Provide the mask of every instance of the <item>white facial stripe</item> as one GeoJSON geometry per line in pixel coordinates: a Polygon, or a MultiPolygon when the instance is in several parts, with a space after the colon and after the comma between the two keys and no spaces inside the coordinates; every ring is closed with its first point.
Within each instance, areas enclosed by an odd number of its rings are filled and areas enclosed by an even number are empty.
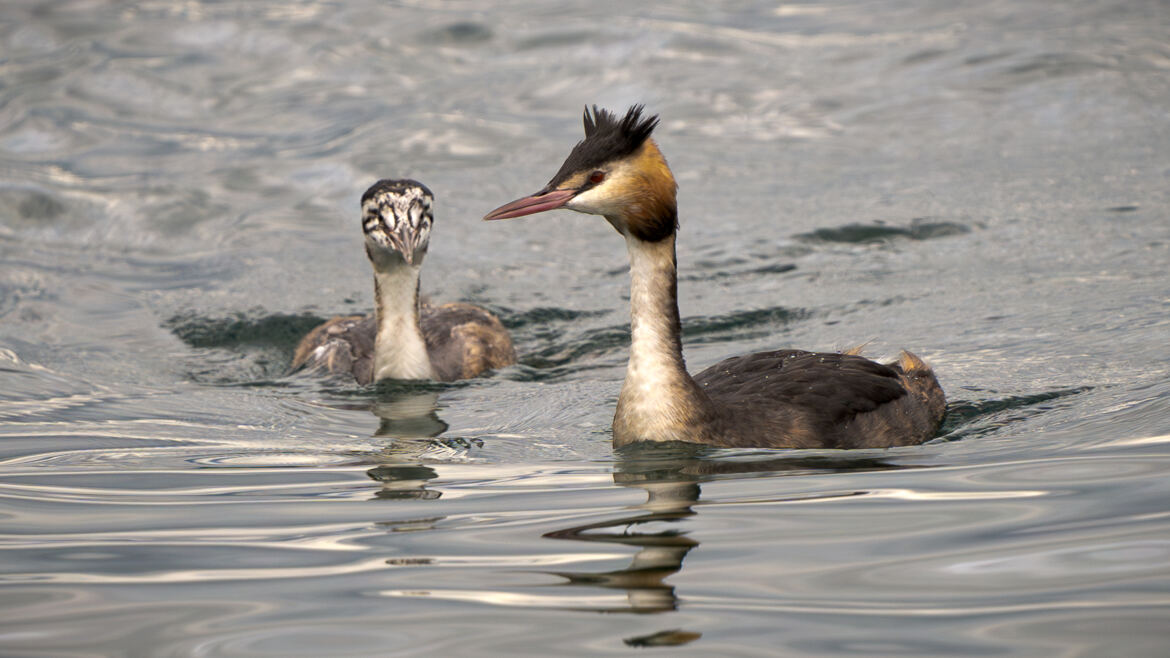
{"type": "Polygon", "coordinates": [[[603,182],[573,197],[564,207],[584,213],[608,216],[615,216],[629,210],[630,199],[621,193],[621,189],[629,187],[627,180],[638,175],[637,167],[630,157],[610,163],[603,182]]]}

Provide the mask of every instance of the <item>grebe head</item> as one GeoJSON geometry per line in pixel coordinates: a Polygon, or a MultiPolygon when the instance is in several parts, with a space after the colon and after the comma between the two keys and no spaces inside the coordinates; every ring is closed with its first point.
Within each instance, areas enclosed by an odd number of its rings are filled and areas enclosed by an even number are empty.
{"type": "Polygon", "coordinates": [[[484,220],[503,219],[533,214],[562,207],[584,213],[603,215],[621,234],[647,241],[658,241],[673,234],[677,226],[676,183],[666,161],[650,136],[659,121],[657,116],[642,117],[643,105],[634,105],[621,117],[593,105],[592,115],[587,107],[584,114],[585,139],[576,145],[551,181],[539,192],[504,205],[485,215],[484,220]]]}
{"type": "Polygon", "coordinates": [[[406,265],[415,266],[420,265],[427,251],[433,219],[432,210],[433,195],[427,187],[416,181],[407,179],[399,180],[384,179],[377,182],[366,191],[361,198],[362,214],[362,227],[365,234],[367,255],[376,266],[391,264],[395,261],[404,261],[406,265]]]}

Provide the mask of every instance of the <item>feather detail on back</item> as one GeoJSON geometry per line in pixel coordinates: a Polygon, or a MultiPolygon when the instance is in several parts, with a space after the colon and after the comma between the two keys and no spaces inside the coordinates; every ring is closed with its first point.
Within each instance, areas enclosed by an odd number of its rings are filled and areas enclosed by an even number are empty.
{"type": "MultiPolygon", "coordinates": [[[[506,329],[495,315],[479,307],[464,303],[450,303],[437,306],[422,304],[419,322],[436,377],[442,382],[475,377],[489,370],[499,369],[517,362],[514,348],[506,329]]],[[[314,329],[297,346],[292,365],[293,370],[305,368],[338,375],[352,375],[360,385],[370,384],[373,378],[374,344],[376,328],[373,315],[336,317],[314,329]]]]}
{"type": "Polygon", "coordinates": [[[313,329],[297,346],[292,364],[292,370],[306,368],[336,375],[346,374],[351,375],[362,385],[371,383],[373,370],[375,326],[373,315],[360,316],[338,316],[313,329]]]}
{"type": "Polygon", "coordinates": [[[421,310],[420,324],[437,377],[443,382],[474,377],[488,370],[498,369],[515,363],[516,355],[509,334],[497,317],[483,308],[464,303],[450,303],[439,306],[424,305],[421,310]]]}

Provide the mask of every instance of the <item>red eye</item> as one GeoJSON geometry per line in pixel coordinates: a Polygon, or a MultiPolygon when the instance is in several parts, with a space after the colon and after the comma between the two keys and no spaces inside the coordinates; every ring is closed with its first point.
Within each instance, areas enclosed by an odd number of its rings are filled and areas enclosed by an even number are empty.
{"type": "Polygon", "coordinates": [[[591,174],[589,178],[589,182],[593,184],[597,184],[601,182],[605,179],[606,174],[602,171],[596,171],[591,174]]]}

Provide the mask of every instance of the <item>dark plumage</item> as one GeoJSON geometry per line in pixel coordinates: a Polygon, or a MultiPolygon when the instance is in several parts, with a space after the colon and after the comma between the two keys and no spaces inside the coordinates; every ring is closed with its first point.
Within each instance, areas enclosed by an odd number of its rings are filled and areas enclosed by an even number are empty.
{"type": "MultiPolygon", "coordinates": [[[[437,307],[424,303],[420,307],[419,324],[434,371],[434,378],[439,381],[452,381],[474,377],[488,370],[498,369],[515,363],[515,354],[506,330],[495,315],[481,308],[467,303],[448,303],[437,307]]],[[[297,347],[292,366],[295,370],[311,362],[331,373],[352,374],[359,384],[365,385],[373,382],[374,349],[376,326],[375,315],[338,316],[312,330],[297,347]]]]}
{"type": "Polygon", "coordinates": [[[694,375],[694,379],[719,412],[712,433],[703,443],[737,447],[769,447],[781,442],[791,448],[838,448],[887,447],[917,444],[937,431],[937,423],[946,409],[942,390],[928,365],[907,352],[898,362],[883,365],[857,355],[786,350],[778,350],[728,358],[694,375]],[[754,415],[750,422],[739,416],[747,409],[754,415]]]}
{"type": "MultiPolygon", "coordinates": [[[[583,120],[586,138],[576,144],[558,172],[546,186],[546,190],[554,189],[576,172],[596,169],[608,162],[628,156],[639,148],[647,140],[658,123],[658,116],[642,117],[643,105],[632,106],[621,120],[614,114],[595,105],[591,116],[588,108],[584,111],[583,120]]],[[[589,188],[594,184],[586,179],[586,184],[589,188]]]]}
{"type": "Polygon", "coordinates": [[[677,280],[675,241],[677,224],[676,185],[667,163],[650,135],[658,117],[642,118],[642,106],[633,106],[622,119],[597,108],[585,114],[585,139],[577,144],[548,187],[537,194],[508,203],[486,215],[485,219],[507,219],[560,208],[601,215],[626,239],[631,266],[631,355],[614,418],[614,443],[618,446],[638,441],[687,441],[727,447],[823,448],[887,447],[920,443],[934,437],[945,413],[945,396],[929,366],[906,351],[896,363],[883,365],[851,353],[819,353],[791,350],[758,353],[727,359],[691,377],[686,371],[681,349],[681,329],[676,298],[677,280]]]}
{"type": "Polygon", "coordinates": [[[502,368],[515,362],[515,353],[508,332],[491,312],[467,303],[451,303],[438,306],[418,303],[419,271],[427,250],[433,220],[431,191],[413,180],[380,180],[362,195],[362,227],[366,237],[365,248],[375,272],[376,311],[373,315],[336,317],[312,330],[297,346],[292,368],[310,367],[332,373],[349,373],[362,385],[384,378],[454,380],[474,377],[488,370],[502,368]]]}

